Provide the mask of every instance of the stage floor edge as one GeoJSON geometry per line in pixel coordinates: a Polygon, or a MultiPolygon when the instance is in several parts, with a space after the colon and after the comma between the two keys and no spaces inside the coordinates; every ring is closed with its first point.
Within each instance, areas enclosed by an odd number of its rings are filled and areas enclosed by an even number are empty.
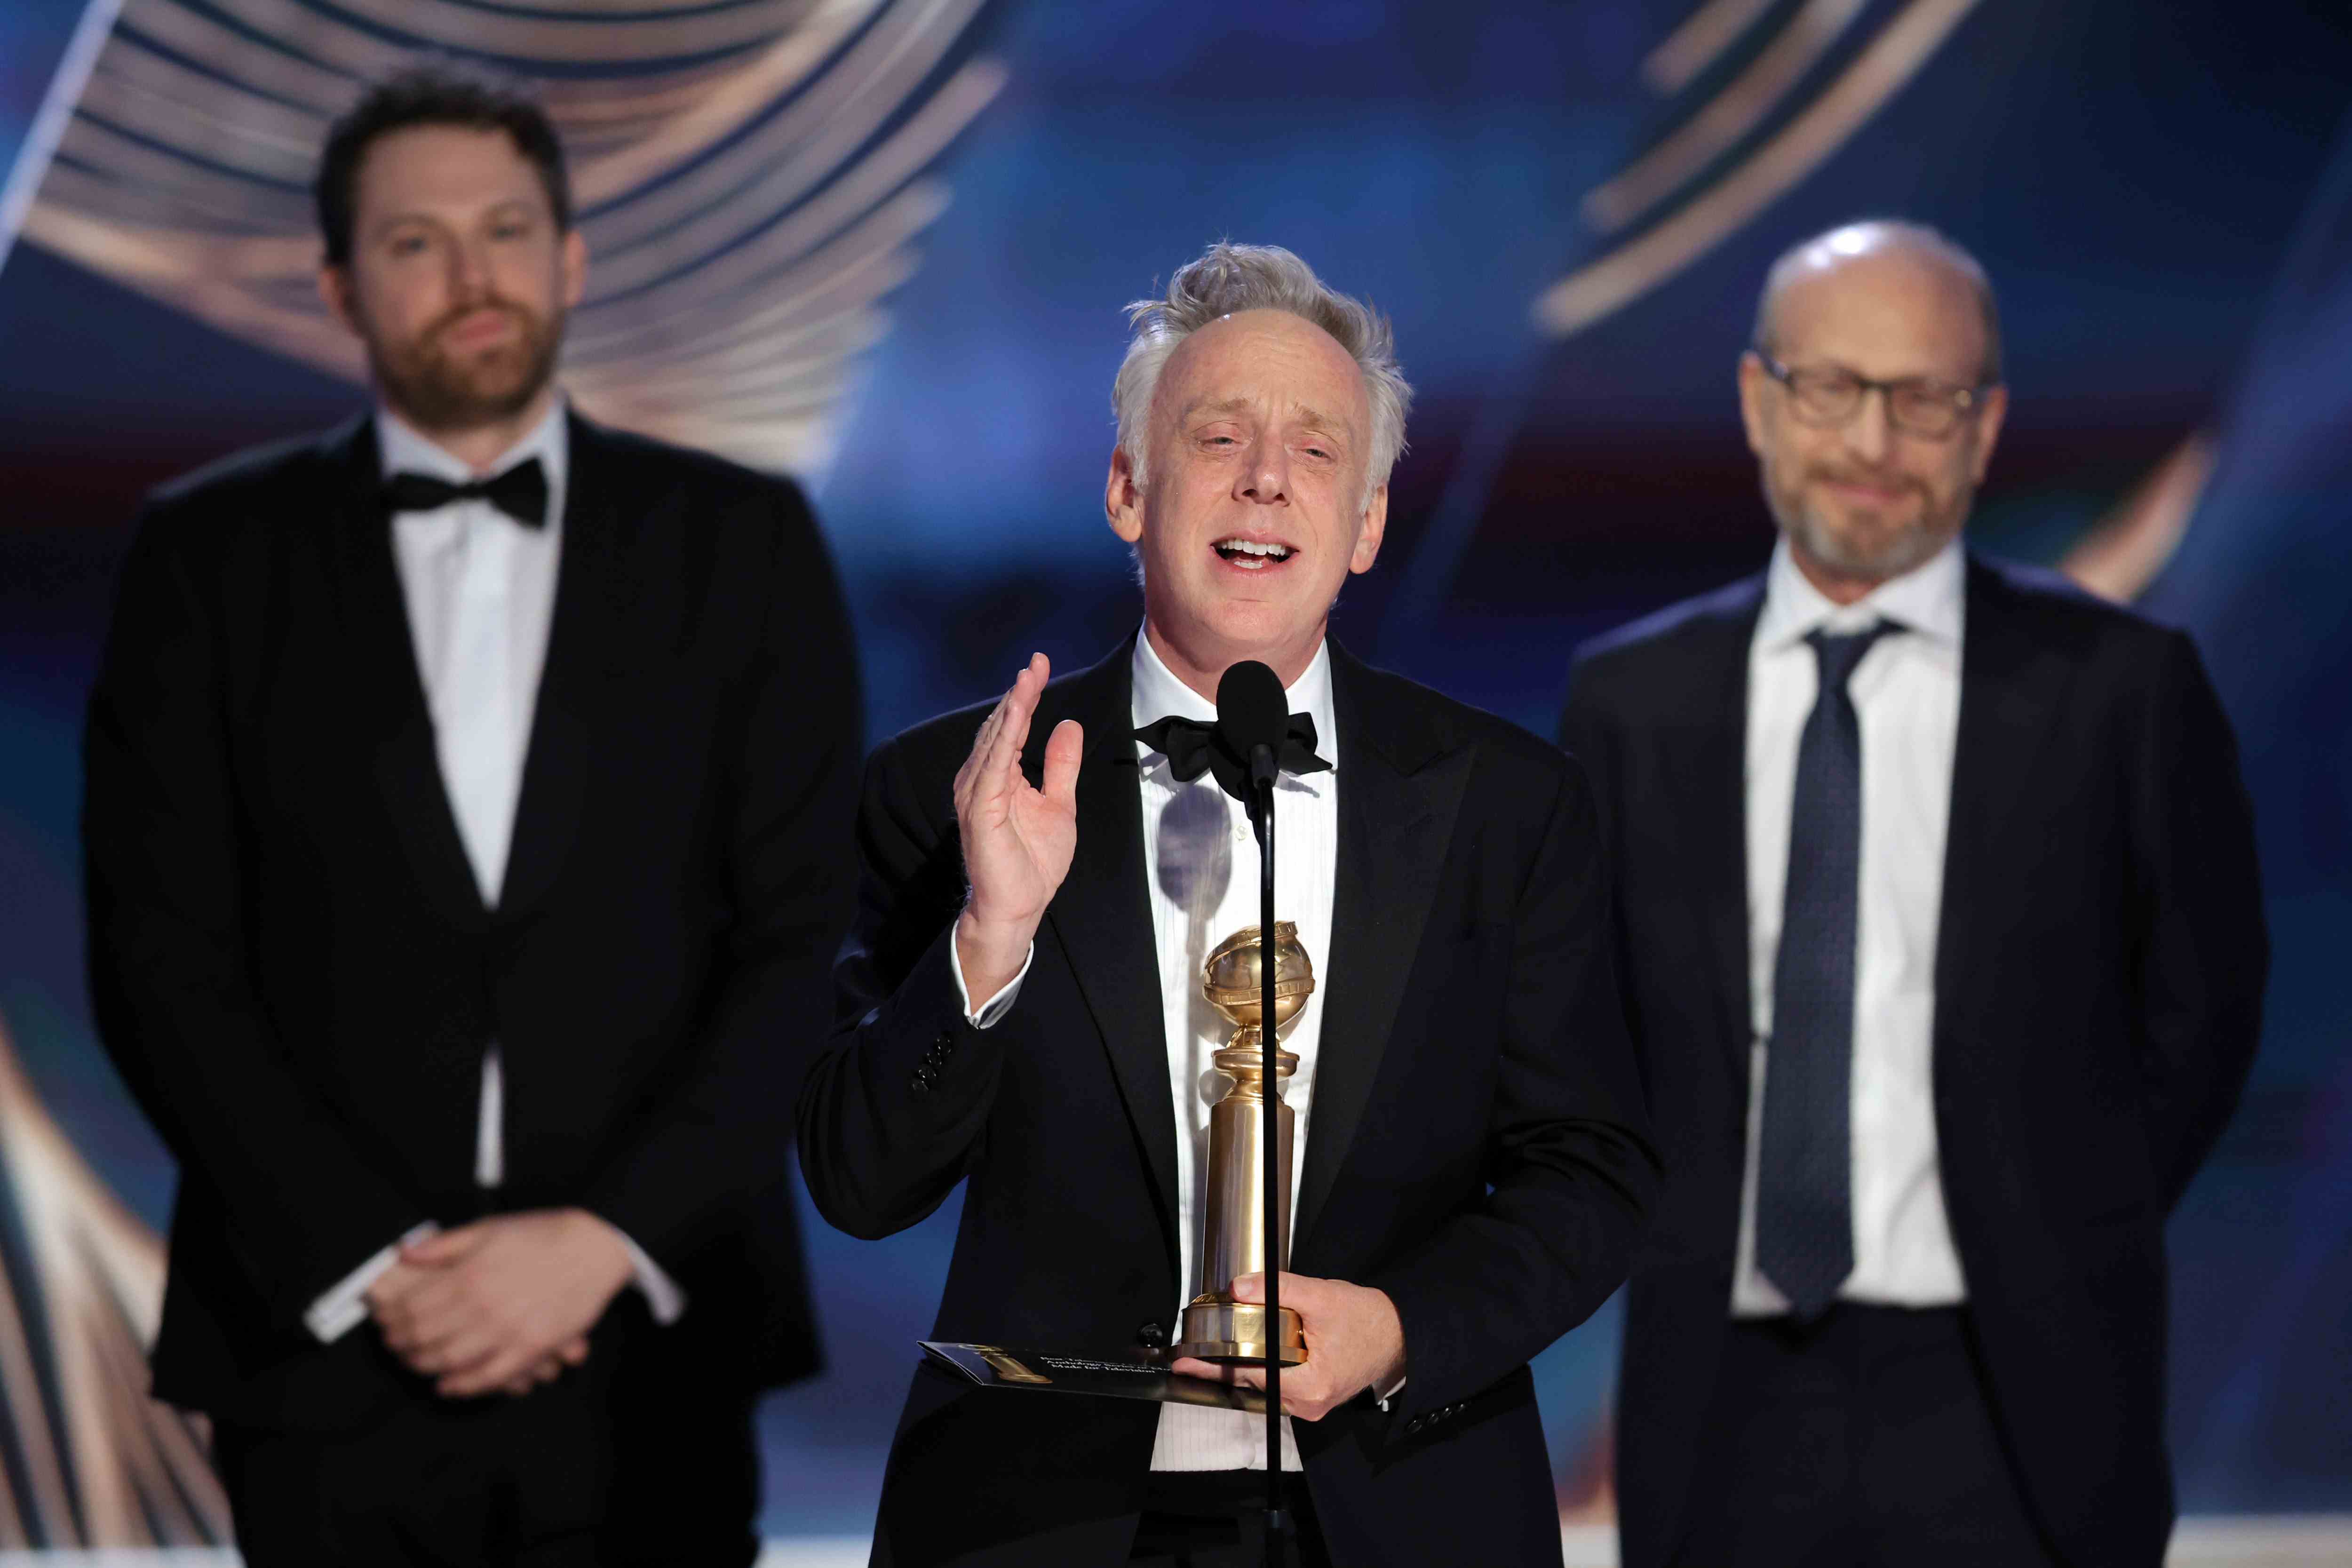
{"type": "MultiPolygon", "coordinates": [[[[2167,1559],[2167,1568],[2336,1568],[2352,1561],[2352,1515],[2196,1516],[2182,1520],[2167,1559]]],[[[234,1551],[208,1549],[106,1549],[88,1551],[0,1551],[0,1568],[240,1568],[241,1561],[234,1551]]],[[[868,1542],[858,1537],[809,1537],[769,1541],[757,1568],[865,1568],[868,1542]]],[[[1562,1529],[1566,1568],[1617,1568],[1613,1528],[1604,1525],[1572,1525],[1562,1529]]]]}

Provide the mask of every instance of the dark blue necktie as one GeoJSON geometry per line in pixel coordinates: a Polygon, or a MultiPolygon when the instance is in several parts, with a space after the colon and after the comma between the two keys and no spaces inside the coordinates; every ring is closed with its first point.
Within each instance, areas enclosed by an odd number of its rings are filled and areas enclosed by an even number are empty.
{"type": "Polygon", "coordinates": [[[1819,694],[1802,731],[1796,766],[1783,921],[1774,974],[1772,1030],[1767,1047],[1757,1215],[1756,1264],[1804,1320],[1828,1308],[1853,1265],[1850,1106],[1861,813],[1861,750],[1858,718],[1846,684],[1873,642],[1895,627],[1884,623],[1842,637],[1816,630],[1806,638],[1817,654],[1819,694]]]}

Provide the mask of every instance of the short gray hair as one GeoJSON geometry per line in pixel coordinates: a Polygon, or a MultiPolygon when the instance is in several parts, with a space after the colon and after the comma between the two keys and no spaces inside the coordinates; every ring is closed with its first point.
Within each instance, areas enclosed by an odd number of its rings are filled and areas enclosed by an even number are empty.
{"type": "Polygon", "coordinates": [[[1126,307],[1133,334],[1113,385],[1112,401],[1118,423],[1118,447],[1127,452],[1139,489],[1146,483],[1148,427],[1157,384],[1169,358],[1189,334],[1223,317],[1256,308],[1284,310],[1320,328],[1354,359],[1364,379],[1371,419],[1365,494],[1385,482],[1404,445],[1404,425],[1412,393],[1395,357],[1391,322],[1369,305],[1326,287],[1303,259],[1281,247],[1240,245],[1220,240],[1171,278],[1165,298],[1137,300],[1126,307]]]}
{"type": "Polygon", "coordinates": [[[1931,226],[1906,220],[1883,218],[1853,221],[1805,239],[1781,254],[1769,268],[1759,301],[1751,341],[1757,349],[1774,353],[1774,317],[1780,296],[1801,270],[1818,264],[1823,254],[1863,254],[1874,251],[1895,251],[1927,259],[1953,273],[1970,287],[1979,313],[1985,344],[1980,377],[1983,385],[1998,384],[2002,379],[2002,350],[2000,317],[1994,291],[1983,267],[1972,254],[1931,226]]]}

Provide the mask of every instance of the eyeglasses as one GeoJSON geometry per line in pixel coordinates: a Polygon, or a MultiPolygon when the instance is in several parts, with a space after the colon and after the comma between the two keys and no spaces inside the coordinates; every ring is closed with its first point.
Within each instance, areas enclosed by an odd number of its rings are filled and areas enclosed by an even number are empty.
{"type": "Polygon", "coordinates": [[[1965,417],[1976,409],[1988,384],[1958,386],[1930,378],[1916,377],[1887,381],[1873,380],[1837,366],[1790,368],[1759,348],[1754,351],[1769,374],[1789,391],[1795,416],[1806,424],[1824,427],[1843,426],[1857,414],[1867,393],[1883,392],[1889,419],[1896,427],[1921,437],[1939,439],[1951,436],[1965,417]]]}

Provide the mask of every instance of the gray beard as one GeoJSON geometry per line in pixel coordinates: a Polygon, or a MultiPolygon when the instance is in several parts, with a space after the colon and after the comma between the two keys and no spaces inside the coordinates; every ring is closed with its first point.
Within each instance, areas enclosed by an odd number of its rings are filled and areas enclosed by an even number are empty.
{"type": "MultiPolygon", "coordinates": [[[[1934,521],[1923,516],[1918,523],[1895,535],[1874,554],[1853,549],[1800,505],[1784,508],[1767,477],[1762,485],[1767,503],[1781,532],[1811,558],[1841,575],[1880,584],[1906,574],[1930,560],[1959,529],[1957,524],[1949,532],[1939,531],[1934,521]]],[[[1958,498],[1963,524],[1973,501],[1972,491],[1958,498]]]]}
{"type": "Polygon", "coordinates": [[[1901,531],[1874,554],[1854,550],[1808,515],[1783,521],[1783,528],[1807,554],[1833,570],[1851,576],[1882,582],[1905,574],[1929,561],[1947,541],[1925,524],[1901,531]]]}

